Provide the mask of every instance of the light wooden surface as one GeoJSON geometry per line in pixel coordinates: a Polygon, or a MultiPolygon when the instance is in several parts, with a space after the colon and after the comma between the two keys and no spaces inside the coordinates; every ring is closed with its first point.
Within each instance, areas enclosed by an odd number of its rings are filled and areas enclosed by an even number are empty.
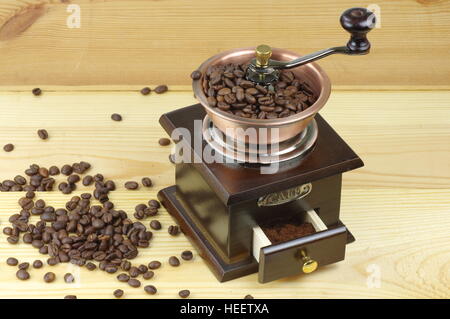
{"type": "MultiPolygon", "coordinates": [[[[165,264],[148,283],[158,287],[158,294],[150,297],[145,295],[142,288],[135,289],[116,281],[113,275],[60,265],[53,268],[59,278],[53,284],[44,283],[41,276],[51,268],[31,271],[31,280],[19,283],[15,277],[15,268],[5,265],[6,258],[12,256],[30,262],[43,256],[26,244],[8,245],[4,235],[0,234],[0,298],[61,298],[67,294],[75,294],[82,298],[108,298],[116,288],[123,288],[127,298],[176,298],[179,289],[191,289],[192,298],[242,298],[247,294],[260,298],[450,298],[450,91],[430,92],[352,92],[335,91],[322,114],[365,161],[366,167],[344,175],[342,201],[342,218],[358,240],[348,247],[346,260],[319,270],[309,276],[297,276],[262,285],[257,283],[257,274],[220,284],[198,256],[176,268],[168,266],[167,258],[191,247],[184,235],[173,238],[167,234],[167,227],[174,222],[163,209],[159,217],[165,229],[156,232],[151,248],[142,250],[136,264],[158,259],[165,264]],[[381,288],[369,288],[366,283],[373,268],[380,272],[381,288]],[[77,273],[77,284],[70,285],[63,283],[62,277],[65,272],[77,273]]],[[[191,92],[176,90],[163,95],[142,96],[135,91],[100,92],[68,92],[56,89],[37,98],[21,88],[0,94],[0,145],[12,142],[17,148],[11,153],[0,152],[0,179],[10,178],[22,172],[31,162],[44,165],[72,163],[81,159],[93,163],[92,172],[100,172],[119,183],[149,175],[156,182],[152,190],[126,191],[122,186],[110,196],[119,208],[132,212],[135,205],[155,197],[157,190],[174,183],[174,168],[167,158],[171,147],[160,147],[157,142],[164,133],[156,121],[162,113],[194,103],[191,92]],[[46,128],[51,136],[48,141],[40,141],[35,133],[38,128],[46,128]],[[109,117],[112,112],[122,113],[124,122],[112,122],[109,117]]],[[[18,211],[19,193],[0,193],[0,227],[7,226],[7,217],[18,211]]],[[[60,207],[71,197],[54,192],[37,195],[56,207],[60,207]]]]}
{"type": "Polygon", "coordinates": [[[370,85],[412,85],[433,88],[449,84],[450,64],[449,60],[450,42],[450,0],[387,0],[367,1],[345,0],[278,0],[207,0],[71,0],[69,4],[79,4],[81,11],[81,28],[69,29],[66,24],[68,3],[57,0],[1,0],[0,8],[0,85],[123,85],[148,83],[189,84],[189,73],[207,58],[226,49],[253,46],[263,43],[305,54],[330,46],[345,45],[349,35],[339,26],[339,16],[343,10],[350,7],[374,4],[379,6],[381,27],[368,34],[373,45],[371,55],[362,57],[335,56],[324,59],[321,64],[327,71],[334,84],[359,86],[370,85]]]}

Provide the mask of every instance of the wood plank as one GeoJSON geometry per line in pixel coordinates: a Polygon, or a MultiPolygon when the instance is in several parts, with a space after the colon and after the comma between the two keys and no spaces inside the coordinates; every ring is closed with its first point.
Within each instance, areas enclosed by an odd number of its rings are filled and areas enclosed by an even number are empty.
{"type": "MultiPolygon", "coordinates": [[[[325,267],[308,276],[297,276],[262,285],[257,283],[257,276],[253,275],[220,284],[197,255],[192,262],[185,262],[178,268],[168,267],[167,258],[192,247],[183,235],[172,239],[167,233],[167,227],[174,222],[164,209],[158,218],[163,223],[163,230],[156,232],[151,248],[142,250],[137,264],[159,259],[165,264],[148,283],[157,286],[159,293],[151,298],[176,298],[179,289],[191,289],[193,298],[243,298],[247,293],[259,298],[450,298],[450,256],[448,232],[450,225],[450,115],[450,92],[398,92],[334,92],[322,114],[365,161],[365,168],[344,175],[342,206],[342,219],[358,240],[348,247],[346,261],[325,267]],[[367,284],[374,269],[380,271],[381,288],[369,288],[367,284]]],[[[138,93],[120,89],[116,92],[90,92],[50,91],[37,98],[24,91],[3,92],[0,96],[0,146],[12,141],[17,147],[11,154],[0,151],[0,180],[13,177],[34,162],[41,165],[62,164],[85,160],[93,164],[92,172],[100,172],[117,181],[120,187],[110,197],[120,209],[132,212],[135,205],[155,197],[157,190],[174,183],[174,167],[166,160],[171,148],[157,145],[158,138],[165,135],[156,121],[160,114],[193,103],[192,92],[180,91],[159,95],[142,96],[138,93]],[[125,180],[136,180],[147,175],[154,179],[155,187],[149,190],[127,191],[122,186],[125,180]],[[37,128],[47,128],[51,138],[46,141],[38,140],[36,133],[37,128]],[[123,122],[112,122],[109,117],[115,111],[124,116],[123,122]]],[[[31,271],[31,281],[18,283],[14,276],[15,270],[4,263],[7,257],[14,256],[25,262],[44,258],[35,249],[23,244],[12,246],[6,243],[5,235],[0,234],[0,297],[33,298],[61,298],[67,294],[75,294],[82,298],[110,298],[114,289],[123,288],[127,298],[149,298],[141,289],[133,289],[117,282],[112,275],[59,265],[52,269],[59,277],[54,284],[43,283],[42,276],[49,268],[31,271]],[[67,271],[77,274],[78,283],[73,285],[63,283],[62,277],[67,271]]],[[[0,227],[7,225],[9,216],[18,210],[19,193],[0,193],[0,227]]],[[[61,207],[71,197],[54,192],[37,195],[56,207],[61,207]]],[[[80,187],[77,194],[88,188],[80,187]]]]}
{"type": "MultiPolygon", "coordinates": [[[[229,1],[211,0],[207,2],[188,0],[147,1],[143,0],[72,0],[70,4],[79,4],[81,9],[81,29],[69,29],[66,24],[68,4],[57,0],[3,0],[0,4],[0,85],[135,85],[168,83],[174,85],[186,85],[190,82],[189,75],[199,64],[212,55],[227,49],[251,46],[263,43],[305,54],[322,48],[346,43],[348,36],[339,25],[338,17],[345,8],[362,4],[351,0],[339,1],[326,0],[319,3],[313,0],[301,1],[292,0],[276,1],[267,0],[229,1]]],[[[429,88],[448,85],[450,66],[448,55],[450,47],[450,1],[438,1],[380,0],[375,3],[381,8],[381,28],[373,30],[369,36],[373,44],[371,55],[360,57],[334,56],[320,62],[335,84],[350,86],[389,86],[408,85],[429,88]]]]}

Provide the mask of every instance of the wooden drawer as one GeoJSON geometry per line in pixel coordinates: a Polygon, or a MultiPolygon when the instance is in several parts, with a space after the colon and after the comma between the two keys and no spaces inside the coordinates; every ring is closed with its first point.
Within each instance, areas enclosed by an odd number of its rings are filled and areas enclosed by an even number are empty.
{"type": "Polygon", "coordinates": [[[309,273],[314,271],[318,266],[322,266],[340,261],[344,259],[348,233],[347,228],[340,222],[334,227],[328,229],[313,209],[300,216],[306,222],[310,222],[314,227],[316,232],[312,234],[292,240],[276,244],[272,243],[261,228],[257,226],[253,228],[253,255],[259,264],[259,282],[264,283],[279,279],[285,277],[303,273],[309,273]]]}

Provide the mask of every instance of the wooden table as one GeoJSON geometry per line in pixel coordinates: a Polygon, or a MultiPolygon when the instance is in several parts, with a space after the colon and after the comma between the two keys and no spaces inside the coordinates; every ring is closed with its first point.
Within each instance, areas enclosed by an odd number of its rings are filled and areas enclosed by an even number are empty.
{"type": "MultiPolygon", "coordinates": [[[[219,284],[199,256],[177,268],[168,266],[168,258],[192,247],[184,236],[170,237],[166,228],[174,222],[163,208],[159,217],[164,229],[156,232],[150,248],[142,250],[136,264],[157,260],[163,261],[163,266],[148,283],[158,287],[158,294],[150,298],[176,298],[180,289],[191,289],[191,298],[242,298],[247,294],[260,298],[450,298],[450,91],[346,91],[337,89],[321,114],[365,161],[365,167],[344,175],[342,201],[342,218],[358,240],[348,247],[346,261],[325,267],[310,275],[292,277],[266,284],[258,284],[256,274],[219,284]]],[[[2,88],[0,96],[0,144],[13,143],[16,147],[12,153],[0,152],[0,180],[12,178],[33,163],[46,166],[64,164],[84,160],[92,163],[91,173],[99,172],[118,182],[118,190],[112,193],[111,199],[119,209],[132,213],[135,205],[155,197],[158,189],[174,184],[174,166],[167,160],[171,148],[159,146],[158,139],[166,135],[158,123],[159,116],[165,112],[195,103],[188,87],[173,87],[167,94],[143,96],[138,93],[140,87],[78,87],[46,87],[42,96],[32,97],[29,87],[2,88]],[[154,188],[128,191],[123,188],[123,181],[139,179],[149,175],[154,181],[154,188]],[[39,140],[35,131],[41,128],[47,129],[51,137],[46,141],[39,140]],[[123,122],[113,122],[109,116],[115,112],[123,114],[123,122]]],[[[6,266],[5,261],[10,255],[27,262],[45,258],[30,246],[22,243],[15,246],[8,244],[5,236],[0,234],[0,298],[61,298],[70,293],[82,298],[110,298],[114,289],[123,288],[127,298],[149,298],[141,289],[135,289],[117,281],[114,277],[98,270],[93,272],[66,264],[31,271],[31,280],[19,283],[15,276],[15,267],[6,266]],[[56,282],[49,284],[43,282],[42,277],[50,268],[58,275],[56,282]],[[77,284],[64,284],[62,277],[67,271],[77,275],[77,284]]],[[[17,202],[22,193],[0,193],[0,228],[9,225],[8,217],[19,210],[17,202]]],[[[55,191],[37,195],[55,207],[61,207],[71,197],[55,191]]],[[[89,188],[79,187],[78,194],[89,188]]]]}

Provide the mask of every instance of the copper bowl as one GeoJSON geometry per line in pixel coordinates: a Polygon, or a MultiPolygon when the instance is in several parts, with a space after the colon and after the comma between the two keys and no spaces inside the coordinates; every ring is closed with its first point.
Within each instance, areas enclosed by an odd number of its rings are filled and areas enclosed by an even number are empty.
{"type": "MultiPolygon", "coordinates": [[[[193,81],[193,90],[196,97],[205,109],[209,117],[218,129],[235,140],[253,144],[269,144],[280,143],[296,136],[302,132],[313,118],[320,111],[327,101],[330,95],[331,89],[331,83],[326,73],[316,63],[311,63],[290,70],[300,79],[308,83],[317,98],[316,102],[304,111],[288,117],[275,119],[254,119],[241,117],[222,111],[215,107],[210,107],[202,87],[202,79],[193,81]],[[250,137],[242,135],[242,131],[251,128],[256,129],[256,136],[250,137]],[[272,128],[277,128],[278,134],[272,134],[272,128]],[[260,128],[268,129],[264,133],[259,133],[260,128]]],[[[233,63],[241,64],[246,63],[255,57],[255,47],[229,50],[216,55],[205,61],[198,69],[204,75],[209,66],[233,63]]],[[[283,49],[273,48],[272,59],[284,61],[289,61],[301,56],[283,49]]]]}

